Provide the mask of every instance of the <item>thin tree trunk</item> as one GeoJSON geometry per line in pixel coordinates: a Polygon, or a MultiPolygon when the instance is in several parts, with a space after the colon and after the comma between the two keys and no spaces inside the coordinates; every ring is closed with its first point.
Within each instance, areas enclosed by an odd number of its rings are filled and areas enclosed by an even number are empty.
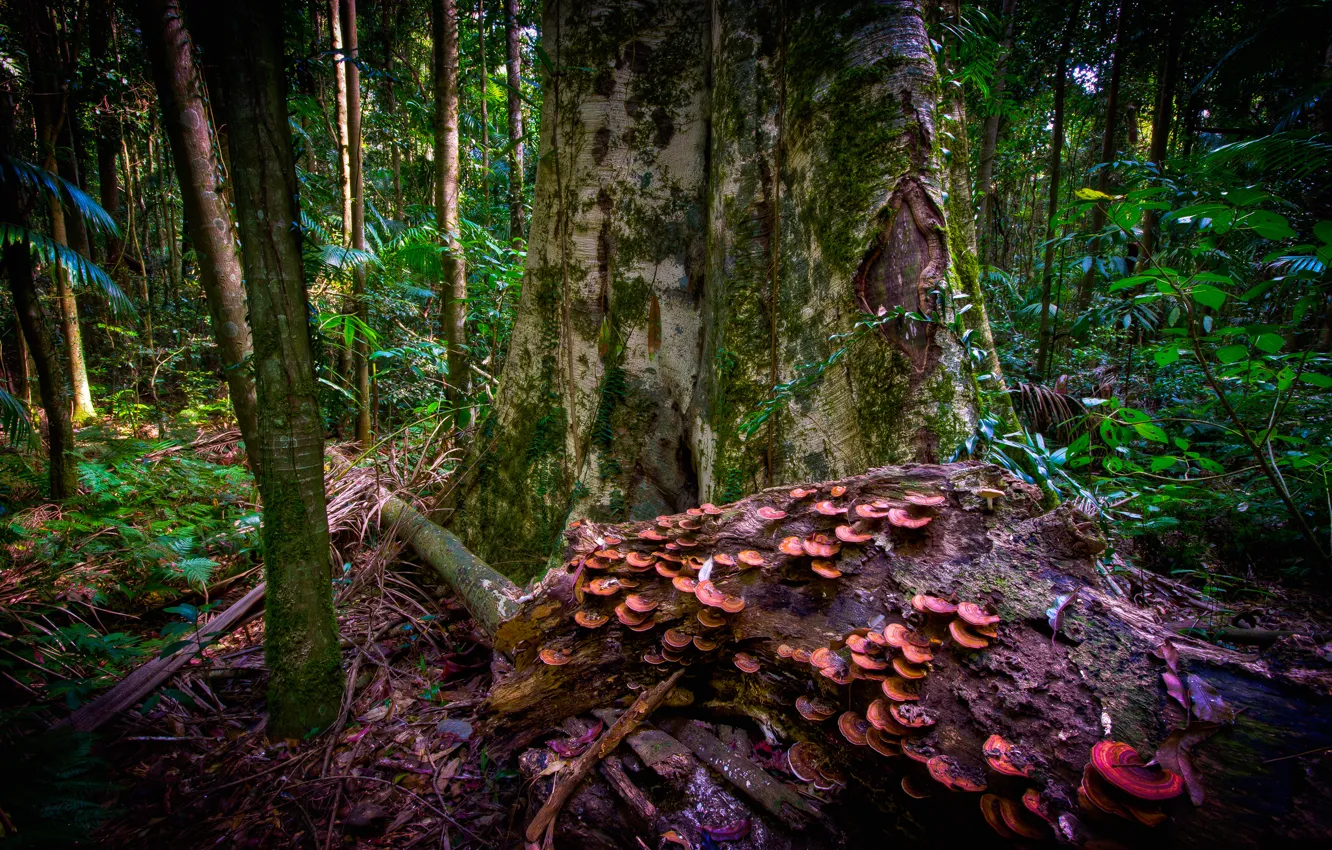
{"type": "MultiPolygon", "coordinates": [[[[19,335],[33,361],[42,407],[47,419],[49,452],[49,497],[56,502],[76,495],[78,481],[75,459],[72,455],[74,437],[69,401],[58,353],[51,336],[51,324],[38,296],[36,274],[30,248],[21,242],[12,242],[4,247],[2,257],[19,326],[19,335]]],[[[28,224],[18,175],[3,173],[8,170],[7,157],[13,155],[15,105],[11,86],[3,84],[0,88],[0,222],[26,228],[28,224]]],[[[8,76],[7,72],[0,70],[0,76],[8,76]]]]}
{"type": "Polygon", "coordinates": [[[509,228],[510,240],[525,238],[526,228],[524,209],[524,154],[521,88],[521,47],[517,16],[519,0],[505,0],[506,32],[506,63],[508,130],[510,143],[509,196],[510,223],[509,228]]]}
{"type": "MultiPolygon", "coordinates": [[[[1117,157],[1118,102],[1124,59],[1127,48],[1124,42],[1124,29],[1127,4],[1125,0],[1120,0],[1118,7],[1111,76],[1108,90],[1105,123],[1097,186],[1098,191],[1107,194],[1111,184],[1112,166],[1117,157]]],[[[1090,227],[1092,235],[1090,257],[1091,261],[1083,274],[1078,287],[1075,306],[1075,316],[1086,310],[1090,303],[1096,275],[1096,264],[1101,243],[1099,235],[1106,222],[1106,204],[1099,201],[1093,209],[1090,227]]]]}
{"type": "Polygon", "coordinates": [[[253,353],[240,258],[236,250],[231,210],[220,184],[220,166],[214,152],[202,78],[194,62],[192,42],[181,15],[181,0],[147,0],[141,7],[141,25],[157,89],[191,237],[199,260],[199,277],[206,296],[214,337],[220,354],[223,373],[252,467],[258,471],[258,420],[254,380],[246,362],[253,353]]]}
{"type": "MultiPolygon", "coordinates": [[[[365,236],[361,98],[360,94],[359,51],[355,0],[341,0],[341,19],[342,41],[347,59],[344,63],[346,75],[346,125],[349,168],[348,194],[351,200],[350,246],[359,251],[367,250],[365,236]]],[[[354,437],[363,445],[368,446],[372,438],[369,382],[368,341],[359,328],[354,335],[352,354],[353,380],[357,409],[354,437]]],[[[366,270],[364,264],[356,263],[352,273],[353,288],[349,311],[368,327],[369,316],[366,295],[366,270]]]]}
{"type": "MultiPolygon", "coordinates": [[[[1164,161],[1167,155],[1172,121],[1179,55],[1185,21],[1180,3],[1172,8],[1167,48],[1158,80],[1157,93],[1152,125],[1152,133],[1149,150],[1149,159],[1159,176],[1162,172],[1164,161]]],[[[1156,237],[1159,215],[1157,210],[1144,210],[1141,226],[1141,248],[1138,265],[1140,269],[1147,268],[1156,246],[1156,237]]]]}
{"type": "MultiPolygon", "coordinates": [[[[384,113],[392,119],[392,123],[396,128],[397,114],[396,84],[393,75],[394,56],[392,47],[394,30],[393,25],[394,8],[392,4],[384,3],[381,7],[381,27],[383,59],[383,69],[385,76],[385,96],[384,113]]],[[[394,197],[393,218],[402,218],[404,214],[404,199],[402,185],[402,161],[401,142],[395,131],[390,137],[389,144],[394,197]]]]}
{"type": "Polygon", "coordinates": [[[269,674],[267,735],[271,739],[298,738],[332,723],[339,715],[344,683],[333,602],[323,470],[322,418],[317,397],[298,221],[297,183],[286,102],[280,5],[267,0],[234,0],[222,7],[204,2],[195,7],[203,17],[195,32],[210,49],[209,88],[221,103],[223,123],[228,126],[231,172],[253,334],[259,422],[260,490],[263,506],[262,536],[266,582],[265,653],[269,674]]]}
{"type": "Polygon", "coordinates": [[[993,169],[1001,120],[1001,110],[1003,97],[1006,90],[1007,68],[1012,45],[1016,14],[1017,0],[1004,0],[1003,12],[1004,25],[990,98],[994,105],[984,124],[977,188],[980,198],[980,262],[983,270],[987,270],[993,259],[992,251],[994,206],[993,169]]]}
{"type": "Polygon", "coordinates": [[[342,233],[344,246],[351,246],[352,204],[350,148],[348,122],[348,92],[346,52],[341,24],[341,0],[329,0],[329,19],[335,74],[335,127],[340,167],[339,182],[342,199],[342,233]]]}
{"type": "Polygon", "coordinates": [[[490,190],[491,176],[488,109],[488,91],[489,79],[486,52],[486,21],[484,0],[477,0],[476,17],[479,50],[480,96],[479,108],[481,121],[481,143],[482,165],[481,171],[482,205],[482,221],[484,225],[489,226],[490,206],[490,190]]]}
{"type": "Polygon", "coordinates": [[[1049,186],[1045,233],[1046,243],[1044,251],[1041,290],[1041,306],[1036,375],[1038,380],[1046,378],[1052,339],[1050,314],[1055,254],[1055,222],[1060,202],[1060,188],[1064,137],[1065,99],[1068,70],[1068,55],[1081,4],[1080,0],[1074,0],[1055,61],[1054,110],[1049,167],[1049,186]]]}
{"type": "MultiPolygon", "coordinates": [[[[448,354],[448,377],[451,399],[460,406],[465,395],[466,379],[465,353],[466,287],[465,267],[460,232],[460,193],[458,113],[459,105],[458,67],[459,25],[456,0],[438,0],[434,10],[435,138],[435,190],[437,226],[444,246],[442,288],[444,333],[448,354]]],[[[464,425],[468,416],[459,409],[458,422],[464,425]]]]}

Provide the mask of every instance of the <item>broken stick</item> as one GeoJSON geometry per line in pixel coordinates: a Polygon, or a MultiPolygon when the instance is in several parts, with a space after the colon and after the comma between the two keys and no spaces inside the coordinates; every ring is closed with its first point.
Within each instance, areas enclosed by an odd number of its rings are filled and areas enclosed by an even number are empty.
{"type": "Polygon", "coordinates": [[[545,835],[565,802],[595,766],[614,750],[616,746],[661,704],[684,673],[684,668],[679,668],[668,678],[647,691],[640,694],[632,706],[616,720],[594,745],[581,755],[572,765],[567,776],[555,786],[550,797],[541,808],[528,826],[525,835],[527,842],[535,843],[545,835]]]}

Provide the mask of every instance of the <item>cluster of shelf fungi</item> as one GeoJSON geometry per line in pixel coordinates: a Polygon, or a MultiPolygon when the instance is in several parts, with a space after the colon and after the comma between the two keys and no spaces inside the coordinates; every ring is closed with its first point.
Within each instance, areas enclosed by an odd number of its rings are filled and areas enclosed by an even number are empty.
{"type": "MultiPolygon", "coordinates": [[[[1004,839],[1051,840],[1097,847],[1096,822],[1117,819],[1151,828],[1167,820],[1164,804],[1184,793],[1184,779],[1158,765],[1145,763],[1128,743],[1105,739],[1092,746],[1079,788],[1057,789],[1022,743],[993,733],[978,752],[950,752],[925,685],[936,667],[1004,641],[1005,626],[995,608],[983,599],[962,598],[916,593],[900,613],[881,614],[838,638],[812,646],[779,645],[766,655],[791,668],[781,674],[812,677],[814,688],[793,701],[799,716],[828,733],[791,743],[779,765],[812,801],[825,800],[849,781],[828,750],[838,745],[871,751],[894,765],[900,789],[911,800],[943,793],[977,794],[983,819],[1004,839]]],[[[950,499],[942,493],[906,489],[887,495],[850,494],[844,485],[792,488],[778,504],[707,505],[638,525],[606,527],[576,522],[569,527],[572,618],[579,629],[538,648],[539,663],[560,668],[599,644],[576,638],[618,624],[629,632],[623,646],[641,645],[641,661],[649,667],[731,664],[744,676],[765,676],[764,661],[742,648],[755,638],[742,627],[747,604],[742,587],[751,570],[787,583],[824,582],[835,586],[846,570],[854,571],[872,546],[886,553],[920,539],[950,499]],[[776,542],[767,549],[726,546],[740,540],[776,542]],[[801,534],[782,534],[795,525],[801,534]]],[[[976,486],[966,494],[975,510],[990,513],[1007,492],[994,486],[976,486]]],[[[853,770],[874,768],[861,760],[853,770]]]]}

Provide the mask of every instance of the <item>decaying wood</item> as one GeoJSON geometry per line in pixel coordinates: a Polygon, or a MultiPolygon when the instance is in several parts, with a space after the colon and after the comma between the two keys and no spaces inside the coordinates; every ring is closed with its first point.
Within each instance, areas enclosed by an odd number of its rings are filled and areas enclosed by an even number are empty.
{"type": "Polygon", "coordinates": [[[651,827],[656,821],[657,811],[654,805],[630,779],[625,772],[622,764],[618,758],[611,756],[600,764],[599,771],[633,813],[644,825],[651,827]]]}
{"type": "MultiPolygon", "coordinates": [[[[877,469],[855,478],[802,485],[816,494],[795,497],[789,487],[768,490],[709,515],[682,515],[619,525],[578,522],[567,531],[569,568],[548,574],[495,634],[495,648],[514,659],[513,671],[495,683],[486,706],[496,751],[522,749],[565,718],[614,707],[625,690],[640,690],[661,675],[665,629],[703,638],[677,655],[686,666],[677,692],[694,696],[660,709],[655,725],[689,737],[687,719],[742,726],[782,747],[805,740],[826,751],[830,776],[845,780],[845,787],[813,792],[849,842],[948,835],[951,841],[994,840],[973,794],[949,791],[912,758],[880,755],[841,736],[835,716],[821,723],[804,719],[794,708],[797,697],[816,697],[862,716],[880,694],[880,682],[862,677],[840,686],[789,653],[825,648],[849,660],[848,636],[879,632],[894,623],[935,640],[918,700],[935,723],[903,736],[918,752],[948,756],[986,782],[988,792],[1014,800],[1033,788],[1069,831],[1128,844],[1257,846],[1274,840],[1332,836],[1332,777],[1320,748],[1332,747],[1332,715],[1322,709],[1332,692],[1332,672],[1308,640],[1286,638],[1256,657],[1177,635],[1153,613],[1105,591],[1095,562],[1104,545],[1090,520],[1068,506],[1045,513],[1038,490],[991,466],[968,463],[877,469]],[[1154,648],[1172,639],[1185,673],[1214,688],[1238,717],[1192,751],[1192,767],[1208,790],[1199,808],[1183,797],[1166,805],[1166,823],[1151,829],[1081,808],[1076,792],[1093,743],[1107,738],[1126,741],[1148,759],[1183,717],[1166,694],[1154,648]],[[653,568],[632,570],[624,560],[594,554],[612,549],[620,556],[697,555],[696,567],[711,556],[758,551],[764,564],[751,570],[713,562],[711,580],[720,593],[745,601],[719,628],[707,629],[697,616],[703,605],[653,568]],[[931,521],[917,531],[872,521],[868,543],[843,543],[832,560],[842,576],[828,580],[811,573],[811,557],[781,553],[784,538],[806,539],[848,523],[846,515],[826,516],[812,507],[825,499],[844,509],[883,501],[931,521]],[[1001,616],[997,637],[982,650],[965,650],[949,635],[949,619],[912,610],[916,593],[979,603],[1001,616]],[[987,767],[981,745],[996,733],[1021,749],[1032,768],[1030,778],[1007,777],[987,767]],[[631,631],[613,612],[631,592],[640,607],[655,605],[647,631],[631,631]],[[604,597],[589,593],[590,578],[613,577],[638,583],[604,597]],[[585,629],[572,620],[576,611],[610,615],[607,625],[585,629]],[[536,657],[544,647],[570,655],[569,663],[550,667],[536,657]],[[1072,593],[1056,636],[1047,613],[1072,593]],[[934,793],[928,801],[901,792],[903,779],[934,793]],[[745,674],[734,663],[738,651],[753,658],[759,670],[745,674]],[[1006,494],[990,507],[978,491],[996,488],[1006,494]],[[908,495],[919,497],[944,497],[936,507],[911,504],[908,495]]],[[[697,746],[680,756],[674,737],[643,728],[627,742],[659,776],[686,774],[697,746]]]]}
{"type": "Polygon", "coordinates": [[[619,717],[592,747],[579,756],[556,785],[551,795],[528,825],[525,835],[528,842],[536,842],[545,835],[564,803],[592,769],[615,749],[624,738],[630,733],[662,703],[683,674],[683,669],[679,669],[650,689],[640,694],[628,711],[619,717]]]}
{"type": "MultiPolygon", "coordinates": [[[[197,655],[197,650],[184,649],[170,656],[155,659],[139,667],[106,693],[76,710],[66,721],[74,730],[82,732],[94,731],[147,696],[197,655]]],[[[201,627],[199,638],[202,643],[214,641],[241,626],[247,615],[260,605],[264,596],[265,586],[262,582],[236,602],[201,627]]]]}

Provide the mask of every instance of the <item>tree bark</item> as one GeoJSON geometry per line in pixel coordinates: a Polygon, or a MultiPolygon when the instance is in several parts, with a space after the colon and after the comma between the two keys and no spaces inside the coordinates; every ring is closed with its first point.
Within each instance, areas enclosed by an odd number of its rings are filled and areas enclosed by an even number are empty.
{"type": "Polygon", "coordinates": [[[240,258],[236,248],[232,212],[220,184],[220,165],[214,152],[201,77],[194,61],[192,40],[182,18],[180,0],[147,0],[141,7],[141,25],[154,77],[192,241],[199,258],[199,278],[203,287],[229,393],[252,467],[258,472],[258,417],[254,382],[248,361],[253,351],[240,258]]]}
{"type": "Polygon", "coordinates": [[[329,17],[332,51],[334,63],[335,121],[336,139],[340,167],[339,184],[342,195],[342,223],[343,245],[350,247],[353,210],[351,183],[351,170],[348,105],[347,54],[341,23],[341,0],[329,0],[329,17]]]}
{"type": "MultiPolygon", "coordinates": [[[[1127,8],[1126,0],[1120,0],[1118,10],[1109,86],[1107,92],[1106,113],[1097,189],[1102,193],[1108,193],[1111,183],[1112,164],[1117,160],[1116,136],[1118,127],[1118,104],[1124,57],[1127,48],[1124,42],[1124,20],[1127,8]]],[[[1093,209],[1090,227],[1092,235],[1089,254],[1091,260],[1080,281],[1076,297],[1075,315],[1080,315],[1089,306],[1096,276],[1096,265],[1102,240],[1100,234],[1106,223],[1106,206],[1099,201],[1093,209]]]]}
{"type": "Polygon", "coordinates": [[[532,575],[552,557],[554,538],[570,511],[600,520],[653,516],[707,500],[726,501],[765,484],[860,470],[885,463],[947,458],[974,431],[976,387],[937,286],[951,287],[941,168],[935,154],[937,77],[917,3],[789,4],[766,0],[707,3],[547,2],[542,44],[559,74],[545,80],[539,174],[522,298],[494,412],[484,424],[450,524],[470,548],[508,574],[532,575]],[[856,326],[882,310],[887,317],[880,327],[856,326]],[[797,390],[782,394],[774,386],[794,381],[797,390]],[[892,318],[899,309],[928,319],[892,318]]]}
{"type": "MultiPolygon", "coordinates": [[[[1332,835],[1332,800],[1324,750],[1332,745],[1332,717],[1317,709],[1332,695],[1332,680],[1312,641],[1290,641],[1282,656],[1255,657],[1173,634],[1153,613],[1105,591],[1095,563],[1105,545],[1089,518],[1066,506],[1044,514],[1039,491],[992,466],[968,463],[884,468],[839,481],[801,483],[814,492],[801,499],[778,487],[707,516],[682,515],[626,524],[573,523],[566,533],[568,570],[554,570],[528,593],[530,600],[495,632],[495,649],[513,659],[513,670],[495,683],[485,705],[492,756],[518,750],[579,714],[614,717],[603,709],[683,668],[685,674],[646,731],[675,753],[661,760],[642,740],[629,742],[660,775],[691,774],[689,750],[730,780],[749,810],[692,795],[654,795],[657,813],[676,824],[719,826],[749,816],[755,834],[777,833],[766,846],[916,846],[989,846],[995,840],[977,805],[977,794],[945,790],[917,758],[946,757],[986,785],[985,791],[1016,802],[1028,788],[1050,810],[1055,829],[1033,817],[1031,827],[1048,839],[1058,834],[1140,847],[1262,847],[1332,835]],[[1171,670],[1154,655],[1168,639],[1179,655],[1177,674],[1201,694],[1214,687],[1235,720],[1192,749],[1190,787],[1206,792],[1195,807],[1185,795],[1163,805],[1164,822],[1153,829],[1087,809],[1076,793],[1093,744],[1111,738],[1174,763],[1168,741],[1186,717],[1167,694],[1162,674],[1171,670]],[[922,679],[894,685],[913,692],[932,725],[909,728],[885,721],[880,737],[891,751],[906,745],[915,755],[883,756],[839,733],[838,713],[848,710],[861,718],[889,703],[879,680],[897,672],[862,669],[902,658],[900,649],[852,656],[854,643],[884,634],[893,623],[933,640],[922,679]],[[836,505],[846,508],[883,499],[933,520],[917,531],[871,521],[872,542],[844,545],[835,556],[839,579],[815,577],[808,557],[780,554],[776,541],[831,531],[847,518],[824,516],[811,506],[844,486],[836,505]],[[764,803],[757,792],[771,777],[750,761],[745,747],[726,747],[691,721],[739,727],[779,748],[770,770],[797,784],[781,751],[798,741],[820,748],[836,789],[793,799],[802,810],[764,803]],[[693,576],[706,558],[714,588],[745,605],[737,614],[710,608],[720,626],[704,626],[699,598],[656,572],[596,556],[612,537],[619,556],[632,552],[693,576]],[[1000,617],[995,637],[981,650],[963,648],[949,629],[955,615],[920,614],[910,602],[916,593],[987,605],[1000,617]],[[982,748],[996,734],[1018,749],[1030,777],[1006,776],[987,766],[982,748]],[[642,632],[623,627],[613,609],[633,592],[639,607],[655,605],[642,632]],[[659,558],[673,553],[641,535],[651,529],[697,558],[693,568],[659,558]],[[836,708],[822,723],[806,719],[795,708],[799,697],[822,699],[836,708]],[[590,593],[589,579],[609,576],[637,581],[637,586],[601,597],[590,593]],[[791,652],[832,651],[828,669],[846,671],[842,685],[791,652]],[[750,548],[766,563],[746,570],[714,560],[750,548]],[[909,505],[907,492],[944,496],[935,508],[909,505]],[[671,661],[667,636],[697,638],[671,661]],[[590,629],[573,621],[578,610],[610,622],[590,629]],[[902,794],[904,779],[934,797],[926,802],[902,794]],[[1006,494],[990,508],[977,491],[994,486],[1006,494]],[[755,673],[736,669],[739,652],[758,664],[755,673]],[[543,649],[568,659],[557,667],[541,661],[543,649]],[[762,507],[786,512],[782,520],[761,517],[762,507]],[[1067,602],[1053,627],[1048,609],[1067,602]]],[[[594,827],[611,835],[634,834],[612,811],[594,827]]],[[[566,835],[593,825],[565,818],[566,835]]],[[[1207,728],[1196,716],[1188,729],[1207,728]]]]}
{"type": "Polygon", "coordinates": [[[521,85],[521,43],[517,17],[519,0],[504,0],[506,25],[506,66],[508,131],[510,144],[509,165],[509,241],[525,239],[526,219],[524,209],[524,154],[521,85]]]}
{"type": "Polygon", "coordinates": [[[481,123],[481,137],[480,142],[482,159],[481,178],[482,200],[482,223],[488,227],[490,218],[490,192],[491,176],[488,105],[489,76],[486,53],[486,21],[484,0],[477,0],[476,16],[479,51],[480,94],[479,108],[481,123]]]}
{"type": "MultiPolygon", "coordinates": [[[[349,170],[348,194],[351,198],[350,247],[360,251],[366,251],[361,109],[358,36],[355,0],[341,0],[341,30],[345,56],[347,134],[349,170]]],[[[372,439],[369,376],[368,341],[359,328],[354,335],[352,352],[353,382],[357,403],[355,439],[367,447],[372,439]]],[[[350,300],[351,312],[368,327],[369,316],[366,298],[366,270],[363,264],[357,263],[352,272],[353,292],[350,300]]]]}
{"type": "Polygon", "coordinates": [[[267,0],[238,0],[221,8],[205,2],[191,8],[202,17],[196,31],[216,68],[209,68],[209,90],[219,95],[230,144],[230,162],[252,328],[259,418],[260,490],[263,506],[262,536],[266,584],[265,656],[270,675],[267,734],[271,739],[301,737],[336,720],[342,700],[343,677],[333,605],[323,467],[323,440],[310,341],[309,312],[298,230],[297,181],[287,117],[280,6],[267,0]]]}
{"type": "MultiPolygon", "coordinates": [[[[73,456],[74,436],[68,396],[57,348],[52,339],[50,321],[38,295],[35,266],[29,246],[18,242],[4,246],[2,256],[21,336],[36,372],[43,411],[46,417],[49,452],[48,475],[50,500],[61,501],[77,494],[77,467],[73,456]]],[[[7,158],[14,156],[15,114],[12,87],[0,85],[0,222],[24,228],[28,226],[27,208],[32,201],[22,196],[18,176],[8,172],[7,158]]]]}
{"type": "Polygon", "coordinates": [[[1037,381],[1046,378],[1053,343],[1052,318],[1050,314],[1055,254],[1055,223],[1060,202],[1060,190],[1064,137],[1065,99],[1068,71],[1068,56],[1072,38],[1080,10],[1081,0],[1074,0],[1055,61],[1054,88],[1054,113],[1052,125],[1048,191],[1041,291],[1041,307],[1036,374],[1037,381]]]}
{"type": "MultiPolygon", "coordinates": [[[[1178,62],[1184,24],[1184,15],[1177,4],[1172,8],[1166,52],[1159,77],[1149,152],[1149,159],[1159,176],[1163,171],[1163,164],[1167,154],[1172,123],[1178,62]]],[[[1149,265],[1156,246],[1156,234],[1159,217],[1157,210],[1145,210],[1143,214],[1139,269],[1144,269],[1149,265]]]]}
{"type": "Polygon", "coordinates": [[[1004,19],[1003,34],[1000,42],[990,100],[993,105],[984,122],[977,188],[980,198],[980,261],[983,269],[987,269],[994,262],[992,249],[994,208],[996,201],[994,197],[993,169],[1002,114],[1002,104],[1006,87],[1008,62],[1012,47],[1013,33],[1016,21],[1017,0],[1004,0],[1002,14],[1004,19]]]}
{"type": "MultiPolygon", "coordinates": [[[[449,397],[459,408],[463,402],[467,380],[464,346],[466,342],[466,277],[460,229],[459,110],[459,20],[456,0],[438,0],[434,7],[435,169],[436,220],[443,251],[442,309],[448,369],[449,397]]],[[[459,423],[465,425],[469,417],[460,408],[456,415],[459,423]]]]}
{"type": "MultiPolygon", "coordinates": [[[[100,204],[112,219],[120,223],[120,190],[116,164],[120,149],[119,128],[118,121],[113,114],[105,87],[99,85],[94,87],[94,96],[101,95],[94,109],[94,127],[100,204]]],[[[98,69],[104,68],[109,61],[112,24],[112,5],[99,3],[90,5],[91,19],[89,50],[91,66],[98,69]]],[[[125,251],[124,243],[119,235],[106,235],[105,240],[105,268],[123,290],[129,289],[126,279],[124,259],[125,251]]]]}

